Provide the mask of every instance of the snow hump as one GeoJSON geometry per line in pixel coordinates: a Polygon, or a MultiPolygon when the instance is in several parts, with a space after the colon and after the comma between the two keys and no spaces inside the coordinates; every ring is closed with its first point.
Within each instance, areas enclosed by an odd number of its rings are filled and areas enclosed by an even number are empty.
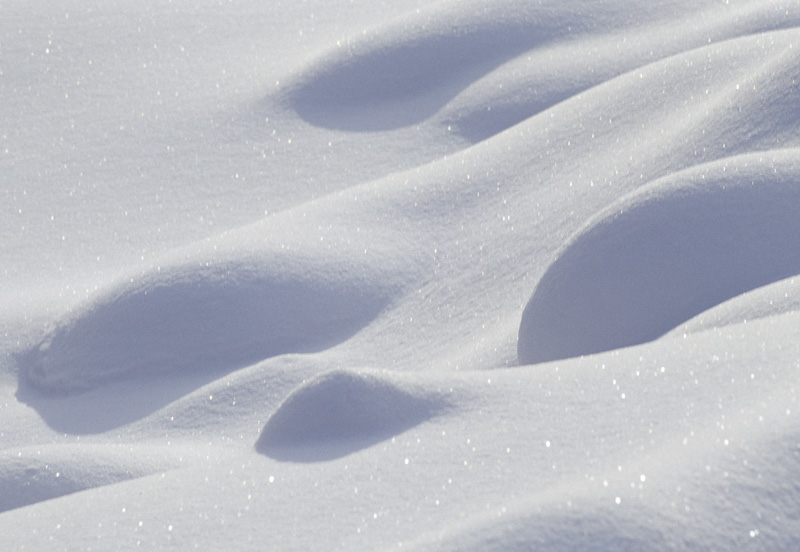
{"type": "Polygon", "coordinates": [[[291,393],[268,420],[256,444],[256,450],[278,460],[307,461],[325,460],[345,455],[398,434],[430,418],[447,406],[445,399],[402,387],[382,374],[336,370],[322,374],[303,384],[291,393]]]}
{"type": "Polygon", "coordinates": [[[233,263],[201,268],[185,265],[152,272],[117,285],[98,299],[81,306],[51,329],[39,345],[26,353],[20,360],[23,378],[36,389],[58,394],[84,391],[112,379],[148,377],[158,373],[225,373],[280,354],[320,351],[344,341],[358,331],[384,307],[388,299],[384,290],[375,289],[359,278],[321,267],[313,269],[275,264],[261,260],[250,265],[233,263]]]}
{"type": "Polygon", "coordinates": [[[652,183],[605,210],[569,241],[541,279],[523,313],[519,334],[518,357],[523,365],[601,352],[651,341],[703,311],[742,293],[800,273],[800,170],[795,163],[762,160],[760,156],[748,155],[693,168],[652,183]]]}
{"type": "Polygon", "coordinates": [[[534,25],[512,11],[497,10],[493,15],[481,10],[479,14],[472,14],[459,3],[441,3],[424,9],[426,16],[422,19],[418,13],[402,16],[345,41],[340,41],[323,51],[298,74],[289,94],[289,102],[303,118],[318,126],[359,131],[379,131],[416,124],[429,117],[465,88],[498,66],[532,48],[557,37],[565,24],[562,20],[543,18],[534,25]]]}

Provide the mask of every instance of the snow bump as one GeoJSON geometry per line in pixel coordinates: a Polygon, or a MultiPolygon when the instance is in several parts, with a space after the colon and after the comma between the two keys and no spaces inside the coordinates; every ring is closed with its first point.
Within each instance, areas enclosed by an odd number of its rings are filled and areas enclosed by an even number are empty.
{"type": "Polygon", "coordinates": [[[557,35],[556,23],[548,20],[533,24],[520,18],[518,13],[507,13],[491,17],[488,13],[468,14],[460,4],[445,4],[428,7],[423,18],[418,13],[396,19],[384,25],[364,31],[362,35],[339,41],[312,61],[298,74],[289,94],[289,102],[304,119],[318,126],[359,131],[379,131],[411,125],[425,120],[471,84],[507,61],[557,35]]]}
{"type": "Polygon", "coordinates": [[[346,455],[398,434],[432,417],[448,405],[444,398],[395,383],[387,374],[335,370],[320,375],[301,385],[290,394],[268,420],[255,446],[259,452],[279,460],[308,461],[324,460],[346,455]]]}
{"type": "Polygon", "coordinates": [[[155,374],[224,374],[279,354],[316,352],[338,344],[356,333],[386,305],[389,294],[334,266],[292,266],[263,259],[253,263],[224,263],[202,268],[187,264],[152,272],[117,285],[98,299],[88,302],[54,325],[39,345],[22,356],[20,360],[24,382],[36,389],[58,394],[81,392],[111,380],[149,377],[155,374]]]}

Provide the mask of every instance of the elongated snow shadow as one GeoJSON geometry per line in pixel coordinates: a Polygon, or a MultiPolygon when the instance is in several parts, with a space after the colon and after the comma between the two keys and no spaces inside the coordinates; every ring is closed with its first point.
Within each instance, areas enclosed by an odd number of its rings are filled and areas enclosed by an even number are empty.
{"type": "Polygon", "coordinates": [[[71,433],[104,431],[143,417],[196,388],[233,371],[282,354],[319,352],[347,340],[377,315],[389,301],[389,292],[340,275],[338,280],[286,270],[231,265],[201,270],[185,266],[161,270],[135,281],[126,281],[56,322],[40,344],[17,357],[20,370],[19,398],[39,411],[52,428],[71,433]]]}
{"type": "Polygon", "coordinates": [[[268,420],[255,446],[257,451],[276,460],[299,462],[313,462],[335,459],[368,447],[401,433],[431,418],[448,407],[444,397],[413,392],[375,374],[337,370],[325,373],[305,383],[293,391],[268,420]]]}
{"type": "Polygon", "coordinates": [[[800,172],[795,165],[761,161],[755,156],[747,156],[700,167],[649,185],[600,214],[566,246],[541,279],[523,313],[519,334],[518,353],[520,363],[529,364],[595,353],[651,341],[707,309],[745,292],[800,273],[800,172]]]}

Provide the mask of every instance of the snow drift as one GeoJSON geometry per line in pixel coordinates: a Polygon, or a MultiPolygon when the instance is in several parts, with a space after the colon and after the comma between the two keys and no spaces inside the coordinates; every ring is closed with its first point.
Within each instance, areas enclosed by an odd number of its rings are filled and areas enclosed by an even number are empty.
{"type": "Polygon", "coordinates": [[[0,204],[0,549],[399,550],[797,550],[800,537],[798,386],[800,147],[800,10],[783,0],[675,0],[659,4],[620,0],[498,0],[278,2],[172,2],[61,4],[10,2],[0,18],[0,204]]]}
{"type": "Polygon", "coordinates": [[[385,306],[389,297],[384,289],[373,289],[357,277],[341,274],[334,264],[307,263],[300,257],[265,255],[259,260],[184,264],[156,269],[116,285],[99,297],[83,305],[55,324],[41,343],[20,358],[26,380],[38,389],[54,393],[68,393],[84,391],[107,381],[122,378],[144,378],[156,374],[189,372],[219,375],[279,354],[318,351],[332,346],[355,333],[385,306]]]}
{"type": "Polygon", "coordinates": [[[80,446],[74,445],[52,445],[41,448],[29,448],[12,453],[7,450],[0,454],[0,512],[17,508],[93,488],[117,483],[177,468],[181,465],[177,451],[171,451],[167,454],[158,448],[148,447],[111,448],[86,444],[80,446]]]}
{"type": "Polygon", "coordinates": [[[337,370],[325,373],[304,384],[290,394],[269,419],[256,444],[257,450],[276,459],[302,461],[326,459],[344,455],[398,434],[446,409],[446,399],[420,390],[415,392],[395,383],[385,374],[337,370]]]}
{"type": "Polygon", "coordinates": [[[646,186],[602,212],[571,240],[541,279],[523,314],[519,338],[519,358],[521,363],[533,363],[594,353],[642,343],[659,337],[703,311],[740,294],[800,273],[800,217],[796,216],[800,205],[800,172],[791,152],[786,152],[782,162],[773,160],[766,166],[759,154],[722,160],[709,165],[701,165],[646,186]]]}

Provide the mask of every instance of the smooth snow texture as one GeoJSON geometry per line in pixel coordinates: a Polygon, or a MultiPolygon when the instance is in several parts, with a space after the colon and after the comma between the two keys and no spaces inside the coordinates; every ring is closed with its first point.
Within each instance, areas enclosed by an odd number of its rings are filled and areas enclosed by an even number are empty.
{"type": "Polygon", "coordinates": [[[778,0],[677,0],[661,3],[626,0],[259,1],[117,0],[94,5],[71,1],[56,5],[11,1],[0,19],[0,544],[0,550],[413,550],[417,551],[734,550],[794,551],[800,547],[799,449],[800,299],[800,8],[778,0]]]}

